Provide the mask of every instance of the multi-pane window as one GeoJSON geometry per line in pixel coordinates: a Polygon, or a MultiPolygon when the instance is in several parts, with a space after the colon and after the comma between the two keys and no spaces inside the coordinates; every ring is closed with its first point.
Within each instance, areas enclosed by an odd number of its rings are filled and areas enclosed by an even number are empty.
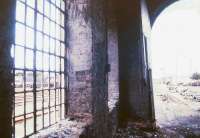
{"type": "Polygon", "coordinates": [[[64,119],[65,103],[65,73],[64,69],[65,55],[65,33],[64,18],[65,4],[64,0],[16,0],[16,14],[15,37],[15,42],[12,49],[12,54],[14,61],[14,81],[15,93],[14,99],[15,103],[13,117],[14,137],[27,137],[35,133],[40,130],[50,126],[62,119],[64,119]]]}

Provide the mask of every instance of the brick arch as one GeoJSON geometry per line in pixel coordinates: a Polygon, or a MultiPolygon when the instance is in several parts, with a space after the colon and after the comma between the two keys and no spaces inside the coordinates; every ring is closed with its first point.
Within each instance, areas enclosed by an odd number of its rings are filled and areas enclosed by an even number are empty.
{"type": "Polygon", "coordinates": [[[169,6],[174,3],[178,1],[181,1],[179,0],[166,0],[168,1],[164,0],[160,0],[158,1],[156,0],[152,0],[150,3],[148,0],[147,5],[149,10],[151,23],[152,26],[158,16],[163,12],[161,11],[163,11],[169,6]]]}

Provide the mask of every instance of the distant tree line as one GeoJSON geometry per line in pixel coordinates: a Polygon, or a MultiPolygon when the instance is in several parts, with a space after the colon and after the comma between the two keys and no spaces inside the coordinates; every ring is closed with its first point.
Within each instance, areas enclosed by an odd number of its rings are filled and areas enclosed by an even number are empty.
{"type": "Polygon", "coordinates": [[[200,73],[196,72],[192,74],[191,79],[196,80],[200,80],[200,73]]]}

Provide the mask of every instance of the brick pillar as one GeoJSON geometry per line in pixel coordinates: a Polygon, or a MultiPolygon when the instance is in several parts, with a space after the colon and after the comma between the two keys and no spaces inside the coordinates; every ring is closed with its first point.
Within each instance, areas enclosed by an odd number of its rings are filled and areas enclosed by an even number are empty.
{"type": "Polygon", "coordinates": [[[93,61],[92,70],[93,68],[92,75],[92,93],[93,99],[92,97],[93,103],[93,114],[94,118],[95,126],[94,126],[97,131],[95,133],[99,138],[103,138],[107,137],[107,131],[109,131],[107,128],[108,99],[108,73],[107,66],[108,62],[107,49],[107,23],[106,19],[107,13],[105,8],[107,7],[107,1],[105,0],[91,0],[92,6],[91,4],[92,10],[92,37],[93,35],[92,44],[93,50],[92,57],[93,61]]]}
{"type": "Polygon", "coordinates": [[[12,113],[13,93],[13,89],[12,84],[13,80],[12,73],[12,59],[10,53],[11,45],[13,41],[12,41],[14,37],[14,29],[15,9],[15,1],[11,0],[5,0],[7,1],[2,1],[0,5],[0,137],[5,138],[11,138],[12,136],[12,113]]]}
{"type": "Polygon", "coordinates": [[[115,8],[116,8],[114,4],[115,4],[116,1],[114,0],[109,0],[108,3],[107,17],[108,31],[107,37],[108,49],[108,62],[110,66],[110,71],[108,74],[108,92],[109,108],[112,108],[117,101],[118,101],[119,95],[119,67],[118,50],[118,34],[116,17],[115,8]]]}
{"type": "Polygon", "coordinates": [[[68,0],[67,5],[67,10],[68,15],[67,24],[68,31],[67,31],[68,53],[67,52],[68,58],[68,63],[69,85],[69,90],[67,95],[68,111],[68,115],[83,114],[92,114],[92,76],[91,78],[92,70],[92,35],[91,14],[90,1],[88,0],[68,0]]]}
{"type": "Polygon", "coordinates": [[[67,8],[68,10],[67,28],[68,28],[67,36],[68,46],[68,58],[69,90],[67,95],[68,109],[68,115],[85,114],[89,114],[92,116],[94,124],[94,136],[104,137],[106,126],[101,125],[105,124],[106,116],[108,109],[107,105],[108,101],[107,73],[106,69],[107,61],[107,36],[105,6],[106,2],[103,0],[68,0],[67,8]]]}

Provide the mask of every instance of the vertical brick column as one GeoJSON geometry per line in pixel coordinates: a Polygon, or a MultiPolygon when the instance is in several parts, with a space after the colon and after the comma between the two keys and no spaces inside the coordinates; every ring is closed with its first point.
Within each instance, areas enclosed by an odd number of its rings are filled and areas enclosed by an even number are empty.
{"type": "Polygon", "coordinates": [[[109,107],[110,109],[113,108],[113,107],[118,100],[119,96],[119,69],[118,46],[118,34],[116,16],[116,9],[115,0],[108,0],[107,17],[107,24],[108,26],[107,33],[108,57],[108,62],[110,66],[110,71],[108,74],[108,97],[109,107]]]}
{"type": "Polygon", "coordinates": [[[107,66],[108,62],[107,49],[107,23],[106,19],[107,13],[106,14],[107,1],[105,0],[91,0],[92,14],[92,43],[93,50],[92,57],[93,61],[92,68],[92,93],[93,99],[92,97],[93,103],[93,113],[95,125],[95,130],[98,130],[94,133],[99,137],[103,137],[102,138],[106,137],[107,132],[107,128],[108,98],[108,73],[107,66]]]}
{"type": "Polygon", "coordinates": [[[67,32],[68,54],[67,52],[68,58],[68,63],[69,85],[69,90],[67,95],[68,109],[68,115],[91,114],[92,114],[92,90],[91,86],[92,80],[91,73],[92,75],[92,32],[91,17],[91,13],[90,0],[68,0],[67,3],[67,15],[68,13],[67,26],[68,30],[67,32]]]}
{"type": "Polygon", "coordinates": [[[107,62],[107,35],[105,6],[106,2],[103,0],[68,0],[67,6],[68,12],[67,28],[68,28],[67,36],[68,48],[68,58],[69,90],[67,95],[68,109],[68,115],[87,114],[93,115],[92,116],[94,124],[94,130],[93,134],[99,137],[104,137],[106,128],[106,117],[108,110],[107,104],[108,102],[107,72],[106,68],[107,62]]]}
{"type": "Polygon", "coordinates": [[[1,2],[0,7],[0,137],[5,138],[11,138],[12,136],[12,113],[13,93],[13,89],[12,84],[13,80],[12,71],[12,59],[10,54],[11,52],[10,51],[14,36],[14,29],[15,9],[15,1],[11,0],[6,0],[1,2]]]}

